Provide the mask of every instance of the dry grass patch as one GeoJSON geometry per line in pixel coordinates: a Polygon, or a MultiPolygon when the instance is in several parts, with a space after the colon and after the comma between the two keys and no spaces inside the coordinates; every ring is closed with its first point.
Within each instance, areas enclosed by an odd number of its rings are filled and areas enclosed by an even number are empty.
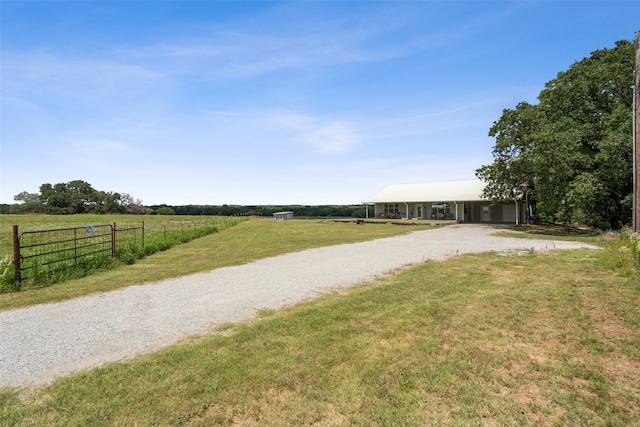
{"type": "MultiPolygon", "coordinates": [[[[608,241],[609,232],[604,234],[598,231],[586,228],[576,227],[569,227],[560,225],[548,224],[521,224],[499,230],[496,234],[500,236],[530,239],[547,239],[577,241],[596,245],[608,241]]],[[[617,236],[617,233],[611,233],[617,236]]]]}

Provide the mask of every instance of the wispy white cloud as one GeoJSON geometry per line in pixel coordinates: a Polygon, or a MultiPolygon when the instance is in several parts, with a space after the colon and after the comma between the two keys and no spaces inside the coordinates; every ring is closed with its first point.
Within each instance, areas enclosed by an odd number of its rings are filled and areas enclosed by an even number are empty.
{"type": "Polygon", "coordinates": [[[250,32],[226,31],[207,36],[146,46],[124,46],[116,48],[115,55],[123,60],[151,64],[177,75],[199,75],[201,79],[230,78],[249,78],[285,70],[298,70],[308,68],[318,68],[381,59],[379,55],[365,49],[353,40],[346,42],[336,35],[321,34],[311,35],[301,34],[295,37],[287,37],[265,34],[255,34],[250,32]]]}
{"type": "Polygon", "coordinates": [[[334,154],[351,152],[358,147],[362,139],[353,126],[341,120],[335,119],[323,119],[315,117],[291,113],[274,113],[266,116],[266,122],[271,124],[290,134],[289,137],[294,143],[299,141],[324,153],[334,154]]]}
{"type": "Polygon", "coordinates": [[[130,146],[120,141],[112,140],[107,140],[92,138],[82,139],[72,142],[72,147],[75,152],[79,152],[85,156],[108,156],[110,157],[120,155],[131,152],[132,150],[130,146]]]}
{"type": "Polygon", "coordinates": [[[10,52],[3,52],[2,68],[3,84],[3,90],[12,93],[23,93],[39,96],[46,96],[63,95],[67,97],[80,98],[90,96],[118,93],[135,90],[157,84],[162,81],[162,74],[149,69],[137,64],[119,62],[109,58],[87,58],[69,57],[60,53],[35,51],[18,53],[10,52]]]}
{"type": "Polygon", "coordinates": [[[249,78],[287,70],[315,69],[350,64],[385,61],[457,43],[471,31],[463,21],[454,30],[450,27],[427,32],[421,31],[423,25],[422,16],[425,12],[423,7],[414,8],[407,4],[400,13],[398,8],[381,4],[374,7],[358,8],[349,15],[337,18],[309,20],[308,7],[280,4],[268,16],[263,19],[270,24],[265,26],[263,22],[250,20],[224,25],[212,25],[215,29],[202,25],[185,35],[151,44],[135,44],[112,46],[113,57],[128,61],[152,64],[178,74],[200,74],[200,78],[249,78]]]}
{"type": "Polygon", "coordinates": [[[318,126],[303,133],[303,139],[308,143],[323,152],[330,153],[341,153],[351,151],[360,144],[360,138],[349,126],[341,122],[336,121],[318,126]]]}

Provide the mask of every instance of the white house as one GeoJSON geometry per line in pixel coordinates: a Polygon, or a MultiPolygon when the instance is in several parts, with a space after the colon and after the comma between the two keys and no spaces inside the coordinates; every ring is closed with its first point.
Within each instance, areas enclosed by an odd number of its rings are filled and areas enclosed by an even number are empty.
{"type": "MultiPolygon", "coordinates": [[[[524,204],[521,200],[517,200],[495,203],[481,195],[487,183],[477,179],[466,180],[397,184],[388,187],[363,201],[366,205],[374,205],[375,218],[397,218],[443,220],[455,220],[459,222],[488,223],[513,223],[518,224],[524,222],[525,211],[524,204]]],[[[367,218],[370,210],[367,209],[367,218]]]]}

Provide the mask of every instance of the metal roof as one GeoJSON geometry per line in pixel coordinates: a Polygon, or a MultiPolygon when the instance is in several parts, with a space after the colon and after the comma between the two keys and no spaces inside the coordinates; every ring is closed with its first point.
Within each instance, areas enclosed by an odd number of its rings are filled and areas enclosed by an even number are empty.
{"type": "Polygon", "coordinates": [[[398,184],[392,185],[363,201],[363,203],[391,203],[414,202],[430,202],[477,201],[488,200],[482,197],[482,193],[487,183],[477,179],[465,180],[398,184]]]}

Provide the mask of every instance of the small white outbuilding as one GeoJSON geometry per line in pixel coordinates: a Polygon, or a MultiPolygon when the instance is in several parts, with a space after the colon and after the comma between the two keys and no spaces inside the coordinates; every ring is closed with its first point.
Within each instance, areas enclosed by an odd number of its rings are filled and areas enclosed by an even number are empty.
{"type": "Polygon", "coordinates": [[[275,221],[285,221],[292,220],[293,218],[293,212],[291,211],[285,211],[281,212],[277,212],[273,214],[274,220],[275,221]]]}

